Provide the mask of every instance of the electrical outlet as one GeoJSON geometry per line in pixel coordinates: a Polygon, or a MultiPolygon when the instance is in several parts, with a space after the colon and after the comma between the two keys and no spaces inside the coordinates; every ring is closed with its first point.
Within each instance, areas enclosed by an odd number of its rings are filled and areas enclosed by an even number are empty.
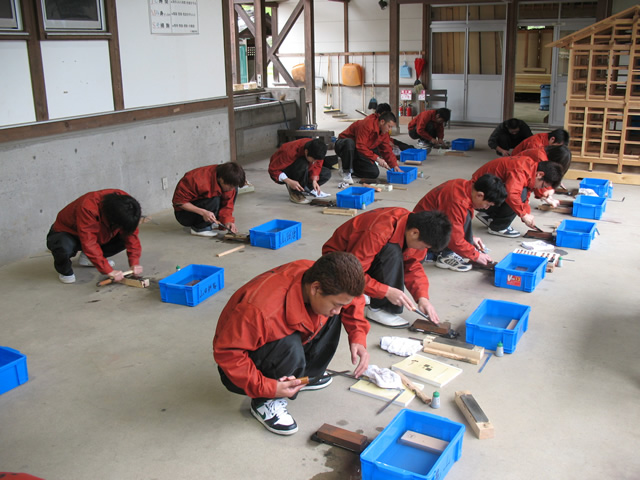
{"type": "Polygon", "coordinates": [[[262,76],[261,74],[257,74],[256,76],[257,84],[258,87],[262,87],[262,76]]]}
{"type": "Polygon", "coordinates": [[[168,189],[168,178],[166,177],[162,177],[161,182],[162,180],[162,189],[164,190],[168,189]]]}

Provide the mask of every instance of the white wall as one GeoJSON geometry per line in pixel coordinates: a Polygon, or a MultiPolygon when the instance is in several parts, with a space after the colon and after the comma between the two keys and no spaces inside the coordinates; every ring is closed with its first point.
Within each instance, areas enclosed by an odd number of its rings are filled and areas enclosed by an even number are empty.
{"type": "Polygon", "coordinates": [[[0,55],[3,67],[0,76],[0,126],[31,122],[35,121],[35,114],[26,43],[25,41],[1,41],[0,46],[0,55]]]}

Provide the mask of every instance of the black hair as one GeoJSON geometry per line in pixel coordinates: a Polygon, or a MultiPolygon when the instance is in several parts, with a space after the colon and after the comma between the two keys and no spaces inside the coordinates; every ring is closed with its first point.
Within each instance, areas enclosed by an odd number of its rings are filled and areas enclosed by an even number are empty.
{"type": "Polygon", "coordinates": [[[120,229],[123,235],[126,236],[133,234],[138,227],[141,216],[141,207],[137,200],[129,195],[114,192],[105,195],[101,202],[101,211],[109,224],[113,228],[120,229]]]}
{"type": "Polygon", "coordinates": [[[451,113],[450,109],[446,108],[439,108],[436,112],[437,115],[444,120],[445,123],[449,121],[450,119],[451,113]]]}
{"type": "Polygon", "coordinates": [[[550,145],[545,148],[545,152],[548,158],[549,162],[558,163],[562,168],[562,174],[564,175],[568,170],[570,166],[571,162],[572,155],[568,147],[564,145],[550,145]]]}
{"type": "Polygon", "coordinates": [[[504,122],[504,126],[508,129],[518,129],[521,127],[520,122],[520,120],[516,118],[513,118],[509,119],[504,122]]]}
{"type": "Polygon", "coordinates": [[[217,178],[222,179],[226,185],[234,187],[241,187],[245,185],[246,181],[246,176],[242,167],[238,164],[234,162],[229,162],[218,165],[216,168],[216,174],[217,178]]]}
{"type": "Polygon", "coordinates": [[[321,138],[317,138],[310,141],[305,144],[304,149],[307,150],[307,155],[311,156],[313,159],[320,160],[324,159],[326,155],[327,151],[327,146],[321,138]]]}
{"type": "Polygon", "coordinates": [[[384,112],[379,115],[379,120],[381,120],[385,122],[392,122],[397,123],[397,121],[396,116],[390,111],[386,111],[388,112],[384,112]]]}
{"type": "Polygon", "coordinates": [[[362,295],[364,291],[365,279],[362,265],[358,259],[353,254],[345,252],[330,252],[321,257],[303,274],[302,281],[305,284],[310,284],[316,281],[320,282],[320,289],[324,296],[331,295],[338,295],[344,293],[354,297],[362,295]]]}
{"type": "Polygon", "coordinates": [[[544,172],[543,181],[549,184],[553,189],[557,188],[562,180],[563,174],[562,166],[559,164],[551,161],[545,162],[544,161],[538,163],[537,171],[544,172]]]}
{"type": "Polygon", "coordinates": [[[446,214],[440,211],[435,210],[433,211],[425,211],[410,213],[408,217],[406,227],[407,229],[416,228],[419,232],[419,240],[430,246],[433,251],[442,251],[449,243],[451,234],[452,226],[450,221],[446,214]]]}
{"type": "Polygon", "coordinates": [[[553,138],[555,139],[556,143],[560,143],[563,145],[568,145],[570,139],[570,135],[569,134],[566,130],[562,129],[558,129],[554,130],[548,134],[548,138],[554,137],[553,138]]]}
{"type": "Polygon", "coordinates": [[[390,112],[392,111],[391,106],[387,103],[379,103],[375,111],[376,114],[381,114],[385,112],[390,112]]]}
{"type": "Polygon", "coordinates": [[[495,206],[500,206],[505,200],[507,196],[506,188],[502,180],[493,174],[485,174],[478,178],[475,182],[473,186],[475,190],[484,194],[484,198],[486,201],[494,203],[495,206]]]}

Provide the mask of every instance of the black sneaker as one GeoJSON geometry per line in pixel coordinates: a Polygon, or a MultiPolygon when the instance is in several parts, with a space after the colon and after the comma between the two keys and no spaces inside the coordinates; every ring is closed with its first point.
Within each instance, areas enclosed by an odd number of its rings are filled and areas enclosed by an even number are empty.
{"type": "Polygon", "coordinates": [[[251,404],[251,412],[253,416],[265,426],[265,428],[273,433],[281,435],[290,435],[295,434],[298,430],[297,424],[287,410],[287,401],[283,398],[262,400],[252,399],[251,404]]]}
{"type": "Polygon", "coordinates": [[[317,390],[325,388],[329,386],[333,380],[329,373],[325,372],[322,376],[317,378],[312,382],[309,383],[301,388],[300,391],[304,391],[317,390]]]}

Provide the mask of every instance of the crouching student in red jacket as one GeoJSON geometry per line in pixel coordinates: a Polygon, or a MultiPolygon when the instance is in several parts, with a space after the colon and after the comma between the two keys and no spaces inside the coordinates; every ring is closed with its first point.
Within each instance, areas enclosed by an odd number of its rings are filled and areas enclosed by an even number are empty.
{"type": "Polygon", "coordinates": [[[344,223],[322,247],[323,254],[335,251],[344,251],[354,254],[362,264],[366,277],[365,293],[369,298],[369,303],[365,309],[365,315],[368,319],[392,328],[402,328],[408,326],[409,322],[399,316],[405,306],[412,311],[417,309],[430,316],[431,320],[438,324],[439,319],[435,309],[428,298],[429,282],[421,262],[425,257],[428,249],[442,250],[449,242],[451,231],[451,224],[443,212],[426,212],[412,213],[403,208],[390,207],[376,209],[360,214],[344,223]],[[416,303],[417,307],[404,291],[405,284],[416,303]]]}
{"type": "Polygon", "coordinates": [[[452,225],[451,238],[447,247],[436,255],[436,267],[462,272],[471,270],[472,266],[470,260],[486,266],[493,259],[484,252],[485,248],[481,238],[473,236],[472,221],[476,210],[484,210],[493,206],[500,206],[504,201],[507,195],[504,183],[497,176],[490,174],[485,174],[475,181],[460,179],[450,180],[434,188],[425,195],[414,208],[414,212],[439,210],[446,214],[452,225]]]}
{"type": "Polygon", "coordinates": [[[331,378],[324,373],[337,349],[342,325],[347,331],[352,364],[356,365],[354,376],[359,377],[368,367],[369,356],[365,341],[370,326],[363,316],[364,276],[361,263],[352,255],[340,251],[323,256],[315,262],[308,260],[299,260],[271,269],[248,282],[231,297],[220,316],[213,341],[214,356],[223,383],[229,391],[251,397],[251,414],[270,431],[284,436],[298,432],[297,424],[287,409],[287,398],[295,398],[299,391],[326,388],[331,382],[331,378]],[[308,376],[311,381],[303,386],[299,377],[308,376]]]}
{"type": "Polygon", "coordinates": [[[286,185],[291,202],[299,204],[306,204],[312,201],[305,197],[305,193],[320,197],[330,196],[321,191],[320,186],[326,183],[331,177],[331,171],[322,165],[328,148],[322,139],[312,139],[304,138],[299,140],[285,143],[271,156],[268,171],[270,176],[274,182],[286,185]]]}
{"type": "Polygon", "coordinates": [[[176,219],[181,225],[189,227],[192,235],[207,237],[217,236],[218,231],[212,227],[221,223],[235,233],[237,232],[233,211],[238,189],[246,183],[245,172],[241,166],[233,162],[228,162],[223,164],[200,167],[187,172],[177,184],[172,201],[176,219]]]}
{"type": "Polygon", "coordinates": [[[108,258],[126,249],[130,266],[135,275],[142,275],[143,269],[139,262],[141,254],[141,246],[138,237],[138,226],[141,216],[141,209],[138,201],[121,190],[108,189],[88,193],[80,197],[60,211],[47,236],[47,248],[51,251],[54,258],[54,266],[62,283],[68,284],[76,281],[71,259],[81,250],[78,262],[81,266],[94,266],[102,273],[110,276],[117,282],[124,278],[123,271],[114,269],[115,263],[108,258]]]}

